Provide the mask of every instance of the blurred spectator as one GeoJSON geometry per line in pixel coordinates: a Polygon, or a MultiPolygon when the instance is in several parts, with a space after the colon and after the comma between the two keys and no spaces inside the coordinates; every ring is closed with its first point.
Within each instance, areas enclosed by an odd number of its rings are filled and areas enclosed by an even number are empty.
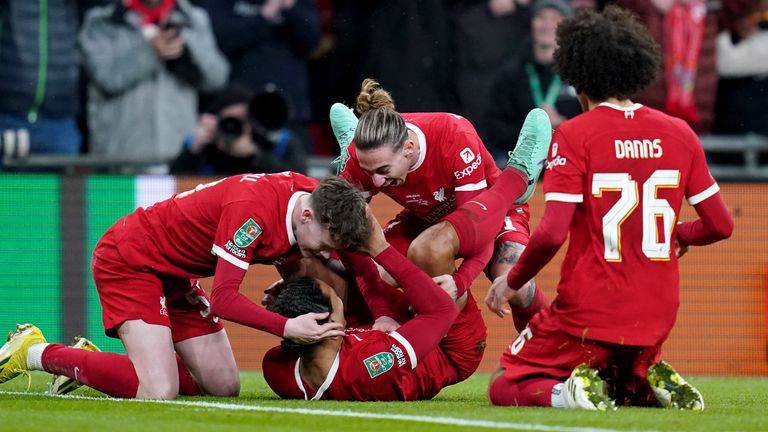
{"type": "Polygon", "coordinates": [[[530,33],[530,0],[453,0],[453,6],[449,9],[452,27],[451,33],[454,44],[456,93],[458,105],[456,112],[467,118],[478,127],[478,132],[483,136],[482,118],[487,104],[492,80],[500,68],[508,59],[520,56],[522,52],[528,49],[527,45],[516,42],[525,40],[530,33]],[[504,41],[515,41],[515,43],[504,43],[504,41]]]}
{"type": "Polygon", "coordinates": [[[636,101],[685,119],[699,133],[711,133],[713,124],[717,81],[715,53],[715,39],[719,29],[731,28],[736,20],[743,17],[753,10],[759,0],[739,0],[717,1],[693,0],[617,0],[615,4],[634,11],[647,26],[651,35],[661,44],[665,68],[656,81],[637,97],[636,101]]]}
{"type": "Polygon", "coordinates": [[[21,156],[28,152],[39,153],[78,154],[81,146],[81,134],[75,123],[79,104],[78,95],[78,83],[79,77],[76,55],[78,16],[78,2],[74,0],[49,0],[44,2],[25,0],[0,0],[0,141],[5,142],[11,152],[21,156]],[[19,146],[23,148],[13,150],[9,148],[19,146]]]}
{"type": "Polygon", "coordinates": [[[231,81],[244,84],[254,91],[259,91],[271,83],[291,100],[294,110],[291,127],[308,151],[313,147],[306,129],[307,122],[312,119],[307,59],[320,43],[319,16],[312,0],[208,0],[204,4],[209,13],[218,43],[232,65],[231,81]]]}
{"type": "Polygon", "coordinates": [[[237,85],[229,85],[213,95],[209,105],[200,117],[194,134],[185,139],[182,151],[171,165],[171,174],[197,174],[210,175],[214,174],[267,173],[287,171],[306,172],[305,156],[301,144],[291,137],[290,132],[279,127],[287,118],[286,104],[281,108],[278,94],[273,92],[264,92],[254,98],[252,93],[248,88],[237,85]],[[265,117],[265,113],[269,113],[270,117],[265,117]]]}
{"type": "Polygon", "coordinates": [[[339,2],[335,25],[336,46],[339,54],[339,80],[349,80],[344,87],[341,99],[352,105],[360,88],[355,84],[372,75],[390,91],[397,101],[397,110],[404,112],[440,111],[454,111],[456,103],[451,64],[456,55],[452,51],[447,2],[443,0],[373,0],[367,1],[348,0],[339,2]]]}
{"type": "Polygon", "coordinates": [[[752,132],[768,136],[768,0],[763,0],[758,11],[752,15],[739,21],[733,32],[722,32],[717,38],[717,66],[720,77],[715,118],[715,133],[724,134],[741,134],[752,132]]]}
{"type": "Polygon", "coordinates": [[[91,9],[86,15],[80,35],[79,41],[89,81],[88,120],[92,153],[120,157],[137,157],[170,159],[178,153],[178,144],[190,130],[195,128],[197,113],[197,91],[213,90],[225,84],[229,69],[227,62],[216,46],[207,15],[204,10],[190,5],[187,0],[120,0],[110,5],[91,9]]]}
{"type": "Polygon", "coordinates": [[[560,78],[553,70],[553,55],[556,48],[556,30],[558,23],[573,12],[566,0],[537,0],[532,6],[531,32],[525,43],[526,48],[520,57],[512,59],[502,67],[493,81],[486,105],[487,107],[484,122],[486,132],[485,141],[497,157],[502,157],[504,152],[513,149],[524,120],[527,114],[532,108],[539,107],[547,112],[554,128],[563,121],[582,112],[573,88],[562,82],[560,78]]]}

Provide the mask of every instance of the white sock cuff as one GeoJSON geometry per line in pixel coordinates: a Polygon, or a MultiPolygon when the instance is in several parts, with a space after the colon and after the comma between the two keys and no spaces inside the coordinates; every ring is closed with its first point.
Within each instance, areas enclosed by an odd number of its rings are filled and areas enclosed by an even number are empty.
{"type": "Polygon", "coordinates": [[[565,388],[565,383],[558,383],[553,386],[551,394],[551,404],[553,408],[567,408],[567,406],[564,397],[565,388]]]}
{"type": "Polygon", "coordinates": [[[42,357],[43,351],[51,344],[47,343],[41,343],[33,345],[28,348],[27,357],[27,367],[29,370],[44,371],[42,363],[42,357]]]}

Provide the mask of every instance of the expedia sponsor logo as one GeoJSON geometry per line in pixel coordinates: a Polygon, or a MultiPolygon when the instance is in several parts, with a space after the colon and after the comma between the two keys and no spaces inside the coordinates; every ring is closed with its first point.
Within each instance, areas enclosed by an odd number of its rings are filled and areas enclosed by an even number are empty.
{"type": "Polygon", "coordinates": [[[460,153],[460,155],[463,161],[468,164],[469,163],[473,160],[475,155],[474,154],[471,149],[470,150],[468,147],[463,149],[460,153]]]}
{"type": "Polygon", "coordinates": [[[225,249],[231,253],[233,255],[239,258],[245,258],[246,256],[246,252],[245,250],[238,247],[230,240],[228,240],[225,245],[225,249]]]}
{"type": "Polygon", "coordinates": [[[458,171],[454,171],[454,177],[457,179],[461,179],[472,174],[482,163],[482,155],[477,155],[476,159],[469,165],[462,170],[458,171]]]}
{"type": "Polygon", "coordinates": [[[559,166],[563,166],[567,163],[567,159],[566,158],[559,155],[555,156],[552,160],[547,162],[546,167],[547,170],[553,169],[555,167],[559,166]]]}
{"type": "Polygon", "coordinates": [[[396,358],[399,367],[405,366],[406,362],[404,353],[403,352],[401,348],[394,344],[393,343],[390,347],[390,349],[394,354],[396,358]]]}

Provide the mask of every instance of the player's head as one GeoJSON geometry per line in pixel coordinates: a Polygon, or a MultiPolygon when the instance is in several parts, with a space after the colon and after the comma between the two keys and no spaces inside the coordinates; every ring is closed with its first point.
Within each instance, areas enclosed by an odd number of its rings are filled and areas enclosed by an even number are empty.
{"type": "Polygon", "coordinates": [[[356,108],[360,115],[354,138],[359,163],[362,169],[370,176],[377,187],[396,186],[404,182],[409,169],[418,158],[418,146],[410,139],[403,117],[397,112],[391,95],[372,79],[365,79],[362,84],[361,90],[357,98],[356,108]]]}
{"type": "MultiPolygon", "coordinates": [[[[322,290],[319,282],[314,279],[305,277],[285,282],[282,289],[277,296],[274,303],[268,307],[269,310],[285,317],[292,318],[309,313],[317,313],[332,312],[332,302],[328,295],[322,290]]],[[[300,351],[306,345],[301,345],[288,339],[284,339],[281,344],[284,349],[296,352],[300,351]]],[[[327,320],[318,321],[319,324],[324,324],[327,320]]]]}
{"type": "Polygon", "coordinates": [[[658,45],[649,34],[648,30],[628,11],[615,6],[607,6],[601,14],[592,10],[580,10],[573,16],[562,21],[557,28],[557,48],[554,54],[554,68],[561,77],[575,88],[585,108],[584,96],[594,102],[601,102],[609,98],[615,98],[621,100],[629,99],[650,84],[655,78],[660,66],[660,53],[658,45]]]}
{"type": "Polygon", "coordinates": [[[323,179],[310,195],[308,208],[302,209],[301,222],[296,228],[296,236],[297,242],[304,255],[309,256],[336,249],[359,249],[371,234],[372,230],[367,214],[367,204],[361,193],[344,179],[334,176],[330,176],[323,179]]]}

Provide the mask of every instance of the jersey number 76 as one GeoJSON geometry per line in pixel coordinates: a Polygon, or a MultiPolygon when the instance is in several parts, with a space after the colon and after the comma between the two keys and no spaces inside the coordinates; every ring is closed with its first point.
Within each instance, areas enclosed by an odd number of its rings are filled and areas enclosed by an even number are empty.
{"type": "MultiPolygon", "coordinates": [[[[642,250],[644,255],[651,260],[670,260],[671,236],[677,216],[667,200],[658,198],[657,193],[659,188],[678,188],[680,181],[680,170],[657,170],[642,184],[642,250]],[[657,218],[662,218],[663,233],[659,237],[657,218]]],[[[603,198],[603,192],[609,191],[622,193],[618,200],[602,218],[602,229],[604,241],[604,259],[609,262],[622,262],[621,241],[621,226],[630,214],[637,209],[639,201],[638,184],[628,173],[594,173],[592,181],[592,195],[597,198],[603,198]]]]}

